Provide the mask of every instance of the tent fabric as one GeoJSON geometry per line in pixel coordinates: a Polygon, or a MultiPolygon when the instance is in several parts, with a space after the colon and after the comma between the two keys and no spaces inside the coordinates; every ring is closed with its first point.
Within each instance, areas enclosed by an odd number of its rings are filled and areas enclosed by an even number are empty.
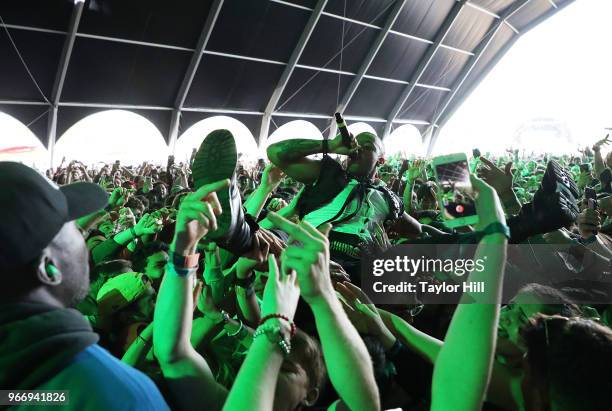
{"type": "Polygon", "coordinates": [[[353,121],[366,121],[382,134],[410,122],[424,134],[444,124],[460,104],[522,34],[562,9],[574,0],[184,0],[178,3],[159,0],[3,0],[0,4],[0,109],[26,124],[46,146],[51,135],[59,137],[76,122],[93,113],[115,107],[134,111],[152,121],[169,142],[175,128],[179,134],[200,120],[220,113],[239,119],[258,137],[272,105],[269,133],[289,121],[302,118],[312,122],[325,133],[340,102],[346,101],[345,116],[353,121]],[[396,104],[411,86],[410,80],[425,66],[420,77],[395,115],[396,104]],[[189,75],[199,43],[205,45],[191,81],[189,75]],[[286,82],[280,81],[297,51],[302,50],[286,82]],[[307,28],[319,6],[324,5],[309,36],[307,28]],[[351,86],[368,62],[367,71],[351,94],[351,86]],[[65,53],[74,28],[76,32],[71,53],[65,53]],[[435,43],[444,27],[449,27],[440,44],[435,43]],[[63,64],[67,67],[63,82],[58,82],[63,64]],[[376,48],[377,42],[385,32],[384,40],[376,48]],[[184,102],[180,98],[186,84],[184,102]],[[55,111],[58,121],[51,121],[55,111]],[[513,14],[507,13],[522,4],[513,14]],[[307,41],[299,47],[301,38],[307,41]]]}

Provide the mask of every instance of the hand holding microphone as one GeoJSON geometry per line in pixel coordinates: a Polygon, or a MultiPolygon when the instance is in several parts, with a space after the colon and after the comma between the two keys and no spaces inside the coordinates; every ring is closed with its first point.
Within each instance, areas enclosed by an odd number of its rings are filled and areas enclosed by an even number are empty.
{"type": "Polygon", "coordinates": [[[330,151],[336,154],[348,155],[352,152],[359,148],[358,144],[354,136],[349,132],[345,121],[342,117],[340,113],[335,113],[335,117],[339,133],[340,134],[330,141],[330,151]]]}

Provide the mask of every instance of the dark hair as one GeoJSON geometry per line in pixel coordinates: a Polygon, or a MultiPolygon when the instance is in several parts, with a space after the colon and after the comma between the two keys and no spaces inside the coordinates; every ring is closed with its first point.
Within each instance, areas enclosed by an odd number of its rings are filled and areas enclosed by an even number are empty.
{"type": "Polygon", "coordinates": [[[320,345],[319,342],[312,337],[301,330],[297,330],[297,331],[291,342],[292,350],[291,352],[296,354],[300,364],[304,369],[308,377],[310,384],[310,389],[321,389],[325,380],[327,374],[320,345]]]}
{"type": "Polygon", "coordinates": [[[558,314],[567,317],[582,317],[584,314],[580,307],[567,295],[563,292],[552,287],[536,283],[531,283],[522,287],[517,293],[531,293],[538,297],[545,306],[553,306],[551,310],[546,310],[545,315],[558,314]]]}
{"type": "Polygon", "coordinates": [[[149,208],[150,204],[149,200],[143,195],[139,195],[134,197],[136,199],[138,199],[144,206],[146,211],[149,208]]]}
{"type": "Polygon", "coordinates": [[[535,383],[549,388],[552,397],[567,410],[599,410],[610,409],[610,393],[612,389],[612,379],[608,376],[612,367],[612,330],[591,320],[580,318],[568,318],[560,316],[549,316],[538,314],[530,319],[521,330],[521,336],[527,348],[527,360],[535,383]]]}
{"type": "Polygon", "coordinates": [[[145,245],[143,248],[144,253],[148,256],[149,255],[162,251],[168,252],[169,250],[169,246],[167,243],[159,241],[155,241],[145,245]]]}
{"type": "Polygon", "coordinates": [[[132,208],[138,208],[144,211],[145,207],[144,203],[139,199],[135,197],[131,197],[126,203],[126,207],[132,208]]]}
{"type": "Polygon", "coordinates": [[[161,251],[169,252],[169,246],[167,243],[160,241],[155,241],[150,243],[146,244],[135,253],[132,259],[133,263],[134,270],[141,273],[144,269],[146,264],[146,259],[151,255],[161,251]]]}
{"type": "Polygon", "coordinates": [[[106,277],[132,271],[132,264],[129,260],[119,259],[114,260],[102,262],[96,265],[90,273],[90,280],[94,281],[104,274],[106,277]]]}

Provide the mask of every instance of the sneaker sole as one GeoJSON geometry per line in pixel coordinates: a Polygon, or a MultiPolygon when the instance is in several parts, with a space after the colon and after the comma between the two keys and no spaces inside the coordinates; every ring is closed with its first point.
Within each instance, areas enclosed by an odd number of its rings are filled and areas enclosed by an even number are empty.
{"type": "MultiPolygon", "coordinates": [[[[232,179],[236,168],[238,159],[236,146],[233,135],[227,130],[217,130],[210,133],[203,141],[195,157],[192,168],[192,174],[194,181],[194,186],[196,190],[204,185],[225,179],[232,179]]],[[[230,201],[230,188],[217,191],[217,195],[223,211],[217,218],[218,229],[207,234],[206,238],[213,241],[223,237],[230,230],[232,213],[230,201]]]]}
{"type": "Polygon", "coordinates": [[[557,187],[556,183],[562,184],[574,196],[574,200],[580,198],[580,191],[570,172],[552,159],[547,165],[546,174],[549,178],[543,178],[542,183],[544,190],[549,192],[553,192],[557,191],[557,187]]]}
{"type": "Polygon", "coordinates": [[[566,226],[574,222],[579,212],[577,201],[580,197],[580,193],[577,185],[573,179],[572,174],[553,159],[547,165],[546,171],[542,183],[542,191],[535,194],[534,199],[534,203],[539,203],[540,212],[556,212],[560,215],[557,224],[551,224],[547,229],[556,229],[562,226],[566,226]]]}

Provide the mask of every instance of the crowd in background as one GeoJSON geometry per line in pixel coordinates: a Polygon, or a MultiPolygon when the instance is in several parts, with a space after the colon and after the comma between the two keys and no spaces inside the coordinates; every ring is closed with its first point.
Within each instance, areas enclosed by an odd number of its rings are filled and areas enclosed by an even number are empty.
{"type": "MultiPolygon", "coordinates": [[[[100,337],[99,344],[117,358],[151,377],[172,409],[232,409],[256,410],[266,388],[253,388],[269,377],[261,374],[270,365],[249,356],[271,305],[294,304],[291,321],[291,352],[282,358],[274,398],[274,409],[393,409],[415,410],[439,407],[443,400],[471,403],[463,397],[473,388],[476,402],[491,410],[525,409],[529,400],[517,394],[526,375],[522,364],[528,352],[533,387],[547,387],[537,393],[541,410],[610,409],[610,402],[604,400],[612,384],[612,330],[612,283],[610,279],[612,249],[612,157],[600,154],[609,141],[605,138],[583,152],[565,156],[525,155],[511,148],[502,156],[474,151],[468,163],[481,198],[477,208],[481,220],[501,221],[519,214],[536,196],[552,160],[569,172],[580,192],[577,217],[571,224],[535,234],[514,242],[549,245],[552,251],[543,259],[529,260],[504,245],[497,267],[488,267],[485,274],[501,277],[516,277],[510,302],[502,306],[500,316],[463,312],[462,304],[419,304],[374,306],[349,269],[336,261],[311,261],[309,281],[297,270],[298,281],[282,271],[285,255],[297,239],[304,248],[326,245],[325,232],[319,235],[303,223],[295,207],[306,188],[266,158],[253,165],[238,164],[235,177],[246,212],[259,224],[260,242],[249,253],[234,255],[212,241],[199,241],[197,245],[201,258],[187,302],[163,280],[172,257],[171,245],[194,195],[193,160],[177,163],[170,156],[166,165],[124,166],[119,161],[94,169],[74,160],[46,171],[46,176],[60,186],[77,182],[93,182],[109,193],[108,207],[76,221],[89,251],[90,287],[85,298],[76,306],[100,337]],[[479,329],[478,321],[493,328],[492,344],[473,343],[485,358],[488,349],[493,363],[483,362],[485,381],[470,380],[473,349],[453,348],[457,337],[469,341],[471,333],[487,334],[487,329],[479,329]],[[356,333],[335,319],[334,302],[325,314],[317,304],[328,283],[356,333]],[[173,384],[172,379],[193,375],[197,382],[202,374],[214,378],[207,388],[173,384]],[[192,312],[172,317],[177,304],[192,312]],[[444,392],[455,384],[468,388],[444,392]],[[282,228],[289,238],[272,233],[282,228]],[[193,371],[186,358],[199,365],[193,371]],[[460,322],[469,316],[475,325],[460,322]],[[363,341],[353,348],[350,339],[363,341]],[[316,269],[328,278],[317,278],[316,269]]],[[[386,186],[402,200],[405,212],[424,227],[411,239],[384,223],[368,235],[379,251],[415,239],[436,238],[436,232],[450,235],[470,233],[475,228],[447,229],[437,199],[439,189],[429,159],[388,156],[378,163],[370,184],[386,186]]],[[[330,152],[340,164],[347,157],[330,152]]]]}

